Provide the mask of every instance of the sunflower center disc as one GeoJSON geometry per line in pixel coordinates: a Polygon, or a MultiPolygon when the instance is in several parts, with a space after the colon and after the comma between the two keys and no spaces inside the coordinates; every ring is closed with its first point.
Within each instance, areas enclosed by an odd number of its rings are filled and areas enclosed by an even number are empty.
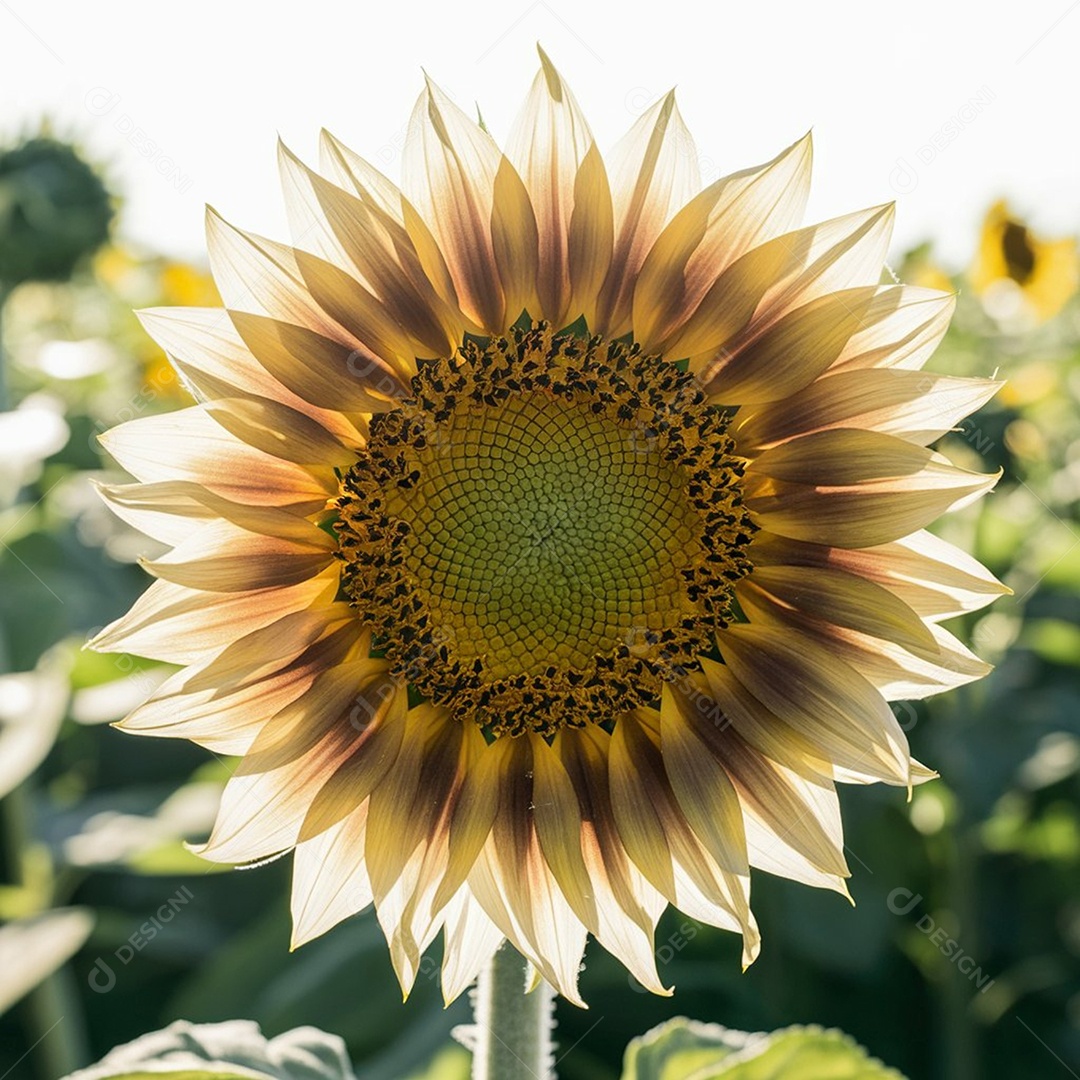
{"type": "Polygon", "coordinates": [[[616,712],[656,701],[662,680],[693,666],[727,616],[732,586],[749,569],[742,552],[752,532],[737,491],[740,466],[733,456],[722,413],[707,405],[692,379],[656,357],[644,358],[634,349],[555,337],[541,327],[427,366],[413,382],[414,398],[373,419],[368,448],[342,481],[339,530],[346,592],[373,627],[398,671],[422,693],[499,732],[517,733],[608,719],[616,712]]]}

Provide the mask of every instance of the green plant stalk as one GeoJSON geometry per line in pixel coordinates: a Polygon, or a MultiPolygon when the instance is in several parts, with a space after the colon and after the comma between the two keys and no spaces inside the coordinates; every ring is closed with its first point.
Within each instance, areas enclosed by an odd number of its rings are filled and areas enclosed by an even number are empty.
{"type": "MultiPolygon", "coordinates": [[[[86,1065],[90,1060],[83,1016],[76,987],[70,968],[65,965],[48,976],[28,994],[23,1005],[30,1043],[43,1075],[58,1078],[86,1065]]],[[[25,781],[0,801],[0,823],[11,866],[13,880],[24,887],[33,885],[27,866],[27,854],[34,841],[30,824],[31,778],[25,781]]],[[[43,899],[42,910],[47,910],[52,899],[43,899]]],[[[52,878],[50,871],[49,890],[51,895],[52,878]]]]}
{"type": "Polygon", "coordinates": [[[10,294],[10,289],[0,282],[0,412],[6,411],[9,407],[8,400],[5,365],[6,361],[3,342],[3,315],[6,302],[10,294]]]}
{"type": "Polygon", "coordinates": [[[552,1031],[554,992],[543,979],[532,992],[526,993],[527,964],[512,946],[505,942],[480,974],[473,998],[475,1014],[473,1080],[554,1080],[552,1031]]]}

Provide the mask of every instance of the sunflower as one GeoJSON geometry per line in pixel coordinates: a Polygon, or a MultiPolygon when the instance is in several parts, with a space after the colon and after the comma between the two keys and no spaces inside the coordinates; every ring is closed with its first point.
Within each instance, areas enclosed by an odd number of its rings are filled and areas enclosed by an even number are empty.
{"type": "Polygon", "coordinates": [[[669,993],[656,968],[652,934],[665,905],[741,935],[747,965],[760,947],[749,904],[750,866],[847,895],[836,782],[911,784],[934,774],[914,762],[887,699],[922,697],[975,679],[989,670],[939,623],[985,604],[1005,590],[970,557],[922,529],[942,512],[987,492],[996,478],[961,471],[926,446],[994,393],[996,383],[920,372],[950,320],[951,295],[879,282],[893,215],[889,205],[799,228],[811,173],[809,135],[766,164],[700,187],[694,146],[670,94],[642,114],[605,163],[569,89],[546,56],[505,150],[429,83],[407,129],[402,190],[326,133],[320,175],[281,149],[293,247],[244,233],[209,212],[209,254],[225,308],[148,310],[142,317],[201,404],[173,414],[133,420],[103,437],[110,454],[141,482],[103,489],[117,513],[173,550],[144,566],[158,581],[93,643],[184,665],[120,726],[136,734],[189,738],[219,753],[241,756],[203,856],[246,864],[292,851],[294,944],[307,942],[373,902],[406,993],[434,936],[444,931],[443,993],[453,1000],[506,938],[570,1001],[589,932],[653,992],[669,993]]]}
{"type": "Polygon", "coordinates": [[[984,219],[977,251],[968,273],[973,288],[994,315],[1014,316],[1018,309],[1034,321],[1043,322],[1056,316],[1080,287],[1080,253],[1074,238],[1045,239],[1036,235],[1011,213],[1003,199],[990,206],[984,219]]]}

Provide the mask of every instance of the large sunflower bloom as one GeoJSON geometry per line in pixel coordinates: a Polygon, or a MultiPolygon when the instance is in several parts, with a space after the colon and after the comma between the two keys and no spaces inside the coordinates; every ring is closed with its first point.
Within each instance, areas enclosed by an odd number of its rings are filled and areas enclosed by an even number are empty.
{"type": "Polygon", "coordinates": [[[294,942],[302,944],[373,902],[406,991],[433,936],[444,930],[443,992],[452,1000],[506,937],[571,1001],[588,931],[649,988],[667,992],[654,964],[653,931],[668,902],[699,921],[741,932],[748,964],[760,946],[749,904],[750,866],[847,894],[835,781],[907,785],[933,774],[913,761],[887,699],[929,696],[987,671],[939,622],[982,606],[1004,590],[979,564],[922,529],[942,512],[984,493],[996,479],[959,470],[926,446],[994,392],[994,382],[921,373],[951,315],[950,295],[880,282],[893,214],[887,205],[799,229],[811,172],[809,136],[767,163],[700,188],[694,148],[670,94],[648,109],[604,163],[568,88],[546,58],[505,150],[430,84],[409,123],[402,190],[327,134],[320,176],[283,149],[281,163],[295,243],[285,247],[208,218],[211,263],[226,309],[150,310],[143,319],[202,403],[174,414],[130,421],[107,434],[104,445],[141,483],[104,490],[117,513],[173,550],[145,566],[158,580],[94,645],[187,665],[121,724],[128,732],[186,738],[241,758],[203,856],[236,864],[294,851],[294,942]]]}

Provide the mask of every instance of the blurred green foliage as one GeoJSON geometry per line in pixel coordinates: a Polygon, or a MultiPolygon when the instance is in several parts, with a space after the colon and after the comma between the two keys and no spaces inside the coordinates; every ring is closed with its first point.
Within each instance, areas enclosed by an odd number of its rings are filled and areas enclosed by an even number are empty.
{"type": "MultiPolygon", "coordinates": [[[[443,1010],[436,977],[438,946],[409,1003],[401,1004],[380,930],[369,912],[290,954],[287,858],[245,873],[219,872],[186,852],[181,841],[205,836],[230,764],[188,744],[128,737],[107,726],[145,697],[167,673],[152,661],[80,652],[88,633],[120,615],[147,585],[134,560],[152,545],[105,512],[91,482],[114,477],[94,435],[120,421],[177,407],[188,399],[163,357],[137,327],[133,306],[214,302],[213,287],[199,269],[112,247],[69,283],[23,285],[8,304],[3,335],[16,410],[0,415],[0,781],[5,860],[0,899],[0,1009],[0,1076],[48,1080],[174,1020],[255,1019],[268,1037],[308,1023],[343,1037],[361,1080],[417,1075],[437,1056],[430,1076],[463,1077],[466,1055],[450,1047],[450,1028],[468,1020],[466,1000],[443,1010]]],[[[953,627],[997,668],[984,682],[923,704],[895,706],[916,754],[943,777],[917,789],[910,804],[896,788],[846,788],[842,794],[856,909],[836,895],[756,874],[753,898],[765,941],[760,961],[741,975],[738,939],[668,911],[656,938],[661,974],[678,988],[673,999],[652,998],[594,944],[589,948],[582,986],[590,1012],[559,1004],[560,1076],[567,1080],[616,1080],[626,1044],[667,1017],[682,1014],[752,1032],[808,1022],[841,1029],[914,1080],[1049,1077],[1080,1066],[1080,302],[1074,294],[1051,319],[1024,308],[1023,281],[975,291],[957,275],[960,302],[952,330],[930,365],[935,371],[1007,378],[1006,390],[941,444],[954,461],[982,471],[1005,470],[996,493],[942,523],[942,532],[989,564],[1015,594],[953,627]]],[[[927,250],[919,250],[898,270],[903,281],[945,282],[927,250]]]]}

